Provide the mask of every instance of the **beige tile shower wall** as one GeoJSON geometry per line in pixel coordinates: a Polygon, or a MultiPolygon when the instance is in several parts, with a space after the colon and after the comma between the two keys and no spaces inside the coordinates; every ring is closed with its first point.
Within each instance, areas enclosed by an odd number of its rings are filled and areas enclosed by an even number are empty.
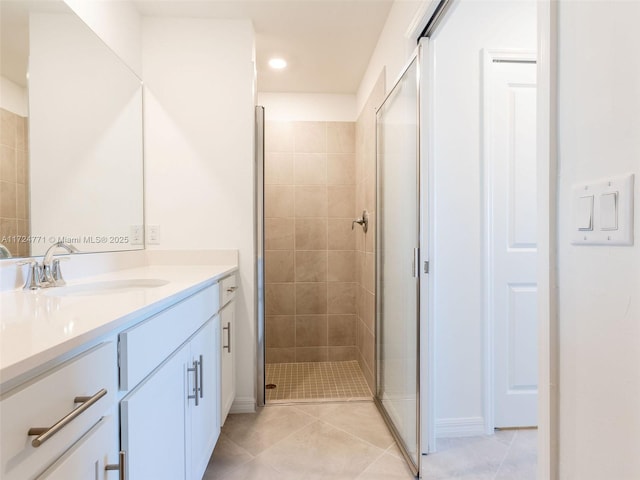
{"type": "Polygon", "coordinates": [[[0,109],[0,242],[10,251],[12,256],[28,256],[30,252],[29,244],[26,240],[29,234],[28,169],[28,133],[27,118],[21,116],[4,109],[0,109]]]}
{"type": "Polygon", "coordinates": [[[359,286],[356,271],[355,231],[351,229],[356,196],[355,153],[355,124],[351,122],[267,122],[265,132],[265,257],[266,363],[358,360],[356,301],[359,286]]]}
{"type": "Polygon", "coordinates": [[[357,336],[358,360],[371,391],[374,392],[375,332],[375,247],[376,225],[376,116],[375,109],[384,101],[385,89],[385,77],[382,71],[356,123],[356,202],[354,214],[360,216],[365,208],[369,214],[369,228],[366,235],[361,228],[356,230],[356,267],[357,289],[357,336]]]}

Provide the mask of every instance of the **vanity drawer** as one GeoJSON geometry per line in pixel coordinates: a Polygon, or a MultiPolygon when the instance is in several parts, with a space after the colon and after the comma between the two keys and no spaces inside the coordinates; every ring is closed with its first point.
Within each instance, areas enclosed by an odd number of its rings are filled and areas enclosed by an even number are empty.
{"type": "Polygon", "coordinates": [[[106,412],[114,407],[117,384],[117,352],[115,342],[108,342],[80,355],[9,393],[0,401],[0,415],[2,422],[0,433],[0,477],[4,480],[23,480],[33,478],[57,459],[97,423],[106,412]],[[84,410],[66,423],[62,427],[39,446],[35,448],[32,443],[37,437],[27,435],[31,428],[52,427],[76,408],[84,410]],[[73,401],[79,396],[95,399],[83,405],[73,401]]]}
{"type": "Polygon", "coordinates": [[[220,307],[222,307],[235,298],[236,292],[238,288],[237,277],[236,273],[228,276],[221,280],[220,284],[221,294],[221,302],[220,307]]]}
{"type": "Polygon", "coordinates": [[[146,377],[161,363],[167,358],[210,318],[217,313],[219,306],[219,285],[215,284],[201,291],[173,306],[145,320],[141,323],[119,334],[120,370],[120,390],[130,390],[146,377]]]}
{"type": "Polygon", "coordinates": [[[117,440],[118,436],[117,425],[112,416],[105,416],[60,458],[35,480],[88,480],[95,479],[114,480],[119,477],[117,471],[111,473],[105,469],[107,464],[116,465],[118,460],[117,440]]]}

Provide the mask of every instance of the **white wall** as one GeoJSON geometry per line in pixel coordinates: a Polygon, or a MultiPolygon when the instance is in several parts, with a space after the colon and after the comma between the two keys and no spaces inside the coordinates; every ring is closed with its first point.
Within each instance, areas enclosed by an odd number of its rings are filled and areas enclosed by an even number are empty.
{"type": "Polygon", "coordinates": [[[91,1],[83,0],[64,0],[69,7],[140,77],[142,70],[141,47],[141,18],[136,8],[130,0],[95,0],[91,1]]]}
{"type": "Polygon", "coordinates": [[[240,289],[237,304],[237,395],[234,410],[254,407],[255,395],[254,228],[253,177],[254,145],[254,32],[250,21],[166,18],[143,18],[143,76],[145,83],[145,181],[146,223],[159,225],[161,238],[159,249],[172,250],[239,249],[240,289]]]}
{"type": "Polygon", "coordinates": [[[265,120],[270,121],[329,121],[354,122],[356,118],[356,96],[344,94],[314,94],[292,93],[276,93],[258,92],[257,103],[265,107],[265,120]]]}
{"type": "MultiPolygon", "coordinates": [[[[482,184],[483,170],[481,155],[481,52],[483,48],[536,50],[536,6],[534,2],[487,2],[462,0],[453,6],[431,40],[431,48],[434,53],[435,65],[432,78],[434,86],[433,153],[431,160],[433,168],[433,268],[431,279],[435,287],[433,310],[436,324],[436,371],[435,386],[436,430],[445,435],[483,434],[483,324],[482,217],[482,184]]],[[[423,73],[428,73],[430,66],[426,66],[423,73]]]]}
{"type": "Polygon", "coordinates": [[[0,108],[4,109],[24,117],[28,117],[28,100],[26,88],[20,86],[3,76],[0,76],[0,108]]]}
{"type": "Polygon", "coordinates": [[[30,75],[29,82],[30,124],[30,195],[31,235],[44,237],[32,245],[32,255],[42,255],[49,245],[61,237],[69,238],[82,252],[129,249],[133,247],[128,241],[104,242],[98,237],[130,237],[131,225],[141,225],[143,220],[142,201],[142,89],[138,79],[74,14],[32,14],[30,18],[30,75]]]}
{"type": "Polygon", "coordinates": [[[631,480],[640,478],[640,457],[636,449],[640,442],[640,261],[638,178],[640,171],[640,59],[637,47],[640,43],[640,2],[581,2],[561,1],[558,8],[558,122],[559,200],[558,235],[560,370],[559,380],[560,404],[560,479],[565,480],[595,480],[604,479],[631,480]],[[573,184],[625,173],[636,173],[635,224],[635,245],[625,247],[571,246],[571,188],[573,184]]]}
{"type": "Polygon", "coordinates": [[[431,4],[431,0],[396,0],[392,6],[386,21],[357,92],[356,111],[359,115],[384,67],[385,70],[385,83],[387,91],[391,89],[411,55],[417,46],[417,38],[412,37],[411,27],[418,16],[425,10],[427,5],[431,4]]]}

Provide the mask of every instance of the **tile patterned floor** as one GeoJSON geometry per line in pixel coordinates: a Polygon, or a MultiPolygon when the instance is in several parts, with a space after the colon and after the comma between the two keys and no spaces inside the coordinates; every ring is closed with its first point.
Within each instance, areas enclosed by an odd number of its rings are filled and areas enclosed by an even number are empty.
{"type": "Polygon", "coordinates": [[[286,405],[272,405],[261,409],[255,414],[243,414],[229,415],[203,480],[397,480],[409,480],[413,478],[406,466],[374,404],[370,402],[359,402],[286,405]]]}
{"type": "Polygon", "coordinates": [[[438,440],[436,453],[426,456],[423,463],[423,478],[431,480],[536,480],[537,452],[537,430],[533,430],[512,430],[496,431],[495,435],[487,436],[459,438],[443,438],[438,440]]]}
{"type": "MultiPolygon", "coordinates": [[[[288,405],[272,405],[259,409],[257,413],[229,415],[203,480],[409,480],[413,478],[374,404],[370,402],[350,402],[288,405]]],[[[498,432],[494,436],[447,439],[440,439],[438,452],[426,457],[423,478],[431,480],[535,480],[536,430],[498,432]]]]}
{"type": "Polygon", "coordinates": [[[372,395],[357,361],[336,362],[279,363],[266,365],[266,384],[275,384],[276,388],[266,390],[266,398],[267,402],[299,400],[311,401],[318,400],[356,400],[371,399],[372,395]]]}

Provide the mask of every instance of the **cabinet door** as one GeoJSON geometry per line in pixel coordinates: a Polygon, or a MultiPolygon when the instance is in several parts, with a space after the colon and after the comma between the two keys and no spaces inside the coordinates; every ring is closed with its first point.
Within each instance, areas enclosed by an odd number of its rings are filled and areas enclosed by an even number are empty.
{"type": "Polygon", "coordinates": [[[235,309],[234,301],[231,301],[227,306],[222,309],[220,313],[221,331],[220,346],[221,344],[221,397],[220,424],[223,425],[227,415],[235,398],[235,368],[234,364],[235,348],[235,327],[234,323],[235,309]]]}
{"type": "Polygon", "coordinates": [[[117,463],[118,459],[116,423],[110,415],[103,418],[93,427],[57,461],[36,480],[69,480],[73,479],[92,480],[117,480],[119,471],[106,471],[104,466],[108,463],[117,463]]]}
{"type": "Polygon", "coordinates": [[[202,328],[190,342],[191,360],[191,368],[196,368],[196,372],[192,372],[188,377],[188,391],[190,395],[197,395],[198,402],[196,406],[195,398],[188,399],[187,415],[189,431],[187,446],[187,452],[190,452],[190,466],[187,477],[198,480],[202,478],[220,433],[219,414],[220,393],[218,377],[219,367],[218,345],[219,339],[219,317],[216,315],[202,328]],[[195,392],[196,383],[196,374],[198,375],[197,390],[195,392]]]}
{"type": "Polygon", "coordinates": [[[121,401],[121,437],[122,447],[127,455],[127,480],[185,480],[185,419],[187,362],[189,358],[189,345],[183,347],[175,353],[153,373],[121,401]]]}

